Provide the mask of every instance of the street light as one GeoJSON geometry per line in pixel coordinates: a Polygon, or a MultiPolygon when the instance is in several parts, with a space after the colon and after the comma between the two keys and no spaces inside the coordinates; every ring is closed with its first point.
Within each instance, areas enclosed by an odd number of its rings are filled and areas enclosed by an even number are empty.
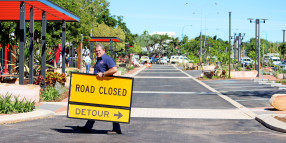
{"type": "Polygon", "coordinates": [[[185,25],[184,27],[183,25],[182,32],[182,41],[184,36],[183,35],[184,28],[188,26],[193,26],[191,25],[185,25]]]}
{"type": "MultiPolygon", "coordinates": [[[[258,65],[256,65],[257,56],[255,56],[255,68],[256,68],[258,72],[258,76],[260,79],[260,22],[265,23],[267,19],[256,19],[255,22],[255,34],[256,44],[257,42],[258,44],[258,65]]],[[[253,19],[254,20],[255,19],[250,18],[247,20],[250,20],[250,23],[254,23],[253,19]]],[[[256,49],[255,53],[257,54],[257,44],[256,45],[256,49]]]]}
{"type": "MultiPolygon", "coordinates": [[[[209,5],[208,3],[206,6],[205,4],[202,8],[201,6],[201,11],[200,15],[201,13],[201,18],[200,31],[200,64],[202,68],[202,19],[203,7],[205,9],[207,5],[209,5]]],[[[213,4],[218,5],[218,3],[216,2],[213,4]]],[[[195,14],[194,12],[193,14],[195,14]]]]}

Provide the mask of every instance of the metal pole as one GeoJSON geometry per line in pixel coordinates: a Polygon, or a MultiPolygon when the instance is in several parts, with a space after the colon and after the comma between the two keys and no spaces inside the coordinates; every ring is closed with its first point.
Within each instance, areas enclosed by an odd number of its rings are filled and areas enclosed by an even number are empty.
{"type": "Polygon", "coordinates": [[[262,79],[263,81],[263,77],[264,67],[264,42],[263,44],[263,55],[262,68],[262,79]]]}
{"type": "MultiPolygon", "coordinates": [[[[116,63],[116,41],[115,43],[114,46],[115,44],[114,53],[114,59],[116,63]]],[[[160,53],[159,52],[159,54],[160,54],[160,53]]]]}
{"type": "Polygon", "coordinates": [[[257,70],[257,61],[256,63],[257,59],[257,42],[258,44],[257,39],[258,32],[257,34],[258,28],[259,19],[256,19],[255,28],[255,70],[257,70]]]}
{"type": "Polygon", "coordinates": [[[82,72],[82,50],[83,38],[83,34],[81,34],[81,40],[80,53],[77,54],[80,54],[80,61],[81,59],[80,64],[80,72],[82,72]]]}
{"type": "Polygon", "coordinates": [[[202,32],[200,32],[200,64],[202,68],[202,32]]]}
{"type": "MultiPolygon", "coordinates": [[[[243,58],[245,58],[245,50],[243,46],[243,58]]],[[[245,71],[245,64],[243,64],[243,71],[245,71]]]]}
{"type": "Polygon", "coordinates": [[[32,8],[34,7],[30,8],[30,41],[29,56],[29,72],[30,70],[29,75],[29,84],[33,84],[33,64],[34,58],[33,51],[34,35],[34,8],[32,8]]]}
{"type": "Polygon", "coordinates": [[[231,60],[230,56],[231,50],[231,12],[229,12],[229,51],[228,49],[229,55],[229,80],[230,78],[230,70],[231,72],[230,66],[231,60]]]}
{"type": "Polygon", "coordinates": [[[42,16],[42,52],[41,67],[41,74],[45,79],[46,67],[46,25],[47,27],[46,13],[47,12],[43,11],[42,16]]]}
{"type": "Polygon", "coordinates": [[[19,84],[23,85],[24,83],[24,51],[26,35],[26,31],[25,27],[26,29],[25,22],[25,3],[23,2],[21,2],[20,7],[20,47],[19,51],[20,49],[19,62],[19,84]]]}
{"type": "MultiPolygon", "coordinates": [[[[65,60],[66,58],[65,53],[66,45],[65,47],[66,39],[66,21],[63,21],[62,28],[62,73],[65,73],[65,60]]],[[[69,60],[71,60],[70,58],[69,60]]]]}
{"type": "Polygon", "coordinates": [[[260,56],[260,48],[261,50],[260,45],[261,47],[260,43],[261,45],[260,38],[260,22],[258,19],[258,29],[257,33],[258,39],[258,76],[260,79],[260,63],[261,65],[260,56]]]}

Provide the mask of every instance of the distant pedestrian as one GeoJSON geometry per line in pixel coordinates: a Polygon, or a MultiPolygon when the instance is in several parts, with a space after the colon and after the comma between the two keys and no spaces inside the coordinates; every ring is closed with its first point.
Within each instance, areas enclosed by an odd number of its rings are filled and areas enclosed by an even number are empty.
{"type": "Polygon", "coordinates": [[[88,53],[84,60],[86,67],[86,73],[89,73],[90,71],[91,61],[90,54],[88,53]]]}
{"type": "MultiPolygon", "coordinates": [[[[95,65],[94,66],[94,74],[96,74],[98,78],[102,78],[105,76],[111,76],[117,72],[117,69],[116,64],[113,59],[106,54],[105,55],[105,50],[103,45],[102,44],[98,44],[95,46],[96,48],[95,52],[96,50],[97,61],[95,65]]],[[[95,122],[94,120],[88,120],[85,125],[84,127],[78,126],[77,128],[83,131],[87,132],[91,132],[91,130],[95,122]]],[[[121,125],[117,122],[113,122],[113,128],[112,130],[107,132],[107,134],[122,134],[120,126],[121,125]]]]}

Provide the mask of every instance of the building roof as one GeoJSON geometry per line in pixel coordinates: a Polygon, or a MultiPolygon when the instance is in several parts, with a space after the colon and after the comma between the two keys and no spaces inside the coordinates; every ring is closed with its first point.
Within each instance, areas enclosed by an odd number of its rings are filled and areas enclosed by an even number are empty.
{"type": "Polygon", "coordinates": [[[0,0],[0,21],[19,21],[20,19],[20,6],[21,2],[25,2],[25,19],[26,21],[30,20],[30,8],[34,6],[34,21],[38,21],[42,20],[42,12],[44,11],[46,12],[46,16],[48,21],[64,21],[77,22],[79,21],[79,17],[65,9],[54,3],[48,0],[0,0]]]}

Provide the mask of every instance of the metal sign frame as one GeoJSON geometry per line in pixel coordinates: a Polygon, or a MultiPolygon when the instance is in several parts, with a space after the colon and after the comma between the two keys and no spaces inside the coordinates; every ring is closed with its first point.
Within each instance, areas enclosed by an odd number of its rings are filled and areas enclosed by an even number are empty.
{"type": "MultiPolygon", "coordinates": [[[[71,95],[72,80],[72,76],[73,74],[88,75],[97,76],[94,74],[85,73],[75,72],[71,72],[70,79],[69,94],[68,101],[67,114],[67,118],[81,119],[88,120],[93,120],[109,122],[116,122],[129,124],[130,122],[131,111],[132,101],[133,92],[134,78],[132,77],[113,76],[108,76],[111,77],[116,78],[131,79],[132,81],[131,93],[130,98],[130,107],[119,106],[117,105],[112,105],[96,104],[92,103],[76,102],[70,101],[71,95]],[[105,120],[95,119],[83,118],[69,117],[70,104],[75,105],[80,105],[84,106],[97,107],[101,108],[101,107],[105,108],[116,109],[125,110],[129,110],[129,113],[128,122],[115,121],[105,120]]],[[[119,118],[120,114],[120,112],[118,116],[119,118]]]]}

